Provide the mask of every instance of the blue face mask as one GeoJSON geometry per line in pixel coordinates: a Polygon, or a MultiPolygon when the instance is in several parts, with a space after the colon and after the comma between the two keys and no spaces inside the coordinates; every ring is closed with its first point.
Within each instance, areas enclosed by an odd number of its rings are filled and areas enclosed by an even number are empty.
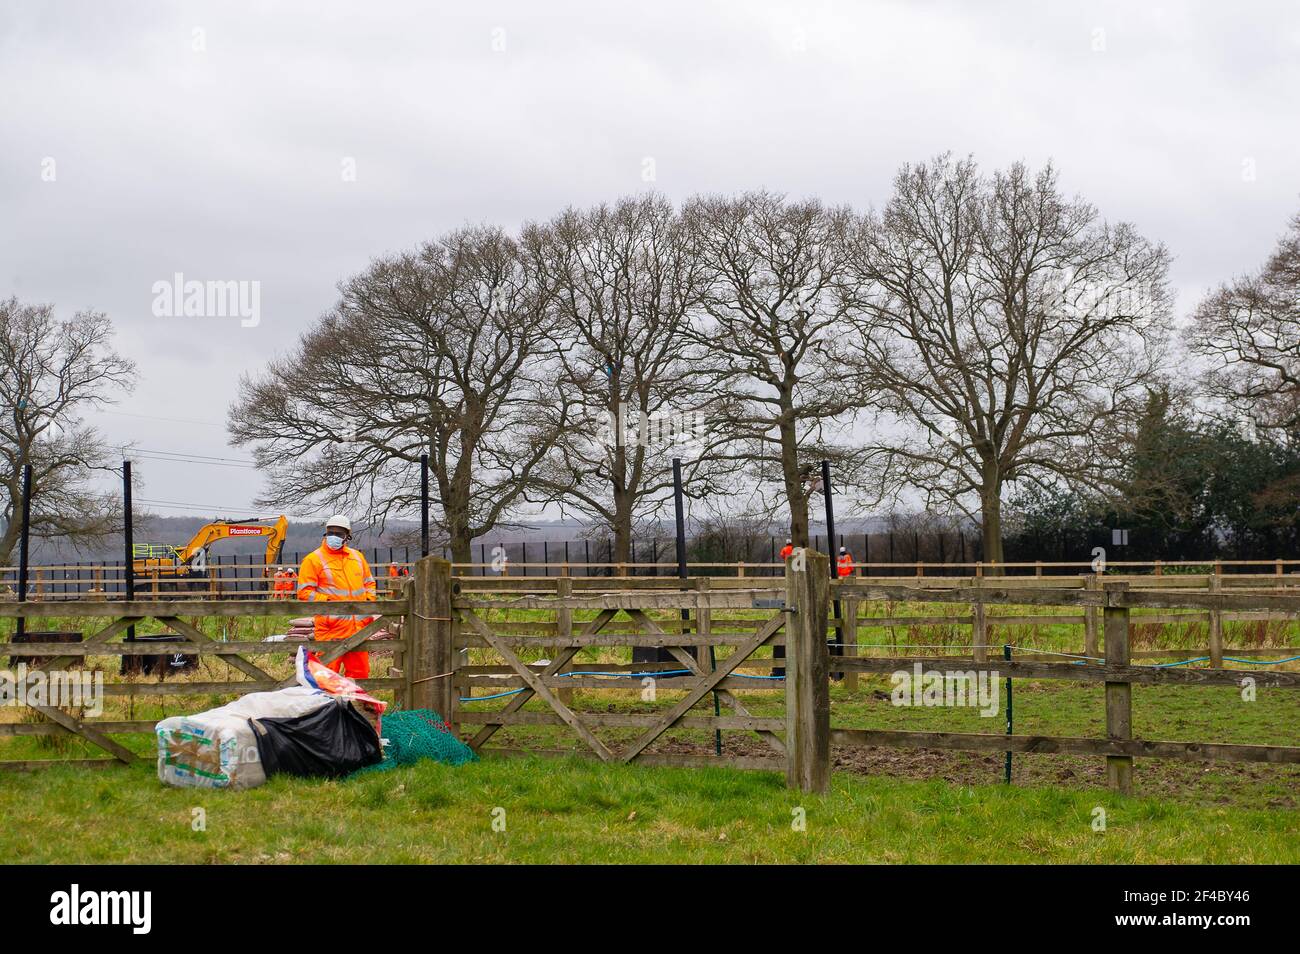
{"type": "Polygon", "coordinates": [[[329,549],[337,551],[345,545],[342,536],[335,534],[330,534],[326,536],[325,541],[329,549]]]}

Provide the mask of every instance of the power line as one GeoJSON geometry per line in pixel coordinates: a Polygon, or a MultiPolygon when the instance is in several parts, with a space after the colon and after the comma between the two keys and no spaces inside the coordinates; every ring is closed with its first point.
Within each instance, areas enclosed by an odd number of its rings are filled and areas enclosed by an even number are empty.
{"type": "Polygon", "coordinates": [[[141,503],[165,508],[200,510],[215,512],[220,511],[245,513],[267,508],[258,508],[250,506],[234,506],[195,504],[174,501],[156,500],[144,498],[136,498],[141,503]]]}
{"type": "Polygon", "coordinates": [[[100,409],[100,413],[154,420],[225,428],[225,424],[215,422],[190,419],[182,419],[106,409],[100,409]]]}
{"type": "Polygon", "coordinates": [[[159,454],[192,458],[197,458],[215,461],[225,461],[246,464],[254,464],[254,460],[239,458],[232,458],[189,452],[178,452],[163,450],[137,448],[137,452],[144,454],[159,454]]]}
{"type": "MultiPolygon", "coordinates": [[[[268,511],[276,509],[272,507],[204,505],[172,501],[158,500],[146,498],[136,498],[137,502],[153,507],[168,509],[195,510],[207,513],[229,512],[248,513],[255,513],[259,511],[268,511]]],[[[285,515],[297,519],[312,519],[314,515],[288,514],[285,515]]]]}
{"type": "Polygon", "coordinates": [[[146,453],[141,453],[124,450],[122,455],[131,459],[192,464],[260,470],[254,463],[228,462],[214,458],[179,456],[165,456],[146,453]]]}

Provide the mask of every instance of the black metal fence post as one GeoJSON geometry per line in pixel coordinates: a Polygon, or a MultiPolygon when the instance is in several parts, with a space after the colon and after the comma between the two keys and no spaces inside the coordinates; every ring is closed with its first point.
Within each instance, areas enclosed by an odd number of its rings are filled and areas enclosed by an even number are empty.
{"type": "MultiPolygon", "coordinates": [[[[134,581],[133,530],[133,513],[131,464],[129,460],[123,460],[123,504],[124,526],[124,565],[123,569],[125,598],[128,602],[135,599],[134,581]]],[[[135,626],[127,627],[126,637],[128,641],[135,641],[135,626]]]]}
{"type": "MultiPolygon", "coordinates": [[[[28,586],[30,533],[30,508],[32,489],[32,468],[30,464],[25,464],[23,470],[21,512],[20,558],[17,599],[20,603],[26,601],[28,586]]],[[[25,635],[25,618],[19,615],[16,625],[16,631],[19,636],[25,635]]]]}
{"type": "Polygon", "coordinates": [[[429,459],[427,453],[421,455],[421,556],[426,558],[429,554],[429,459]]]}

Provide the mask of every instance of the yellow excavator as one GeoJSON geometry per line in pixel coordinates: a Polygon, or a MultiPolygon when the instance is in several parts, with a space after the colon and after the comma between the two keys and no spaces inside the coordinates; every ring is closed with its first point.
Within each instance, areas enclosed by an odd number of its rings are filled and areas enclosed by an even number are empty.
{"type": "Polygon", "coordinates": [[[288,523],[286,515],[281,515],[272,522],[269,518],[251,518],[244,520],[220,520],[209,523],[202,527],[184,547],[153,544],[132,544],[133,570],[137,578],[152,578],[156,570],[159,580],[171,580],[205,576],[208,566],[208,548],[217,541],[232,537],[262,536],[267,538],[265,561],[267,568],[279,562],[281,549],[286,538],[288,523]]]}

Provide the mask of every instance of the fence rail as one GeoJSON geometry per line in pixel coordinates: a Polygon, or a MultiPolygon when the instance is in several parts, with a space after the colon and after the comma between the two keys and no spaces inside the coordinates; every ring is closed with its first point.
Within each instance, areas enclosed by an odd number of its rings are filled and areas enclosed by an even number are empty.
{"type": "MultiPolygon", "coordinates": [[[[1227,669],[1233,656],[1270,653],[1269,648],[1226,648],[1223,623],[1236,618],[1300,618],[1300,580],[1283,575],[1011,577],[853,578],[831,581],[828,557],[808,551],[803,565],[783,565],[783,577],[456,577],[446,560],[423,559],[395,598],[329,603],[330,613],[375,615],[377,620],[350,639],[325,643],[219,641],[206,634],[191,619],[309,615],[322,611],[321,603],[256,599],[86,599],[76,602],[75,615],[105,622],[81,643],[11,642],[4,649],[17,658],[55,657],[39,666],[50,673],[93,657],[156,654],[159,646],[120,640],[130,626],[153,618],[184,640],[167,648],[222,661],[243,677],[225,681],[113,682],[103,688],[111,697],[236,694],[286,685],[258,661],[305,645],[329,661],[354,648],[394,651],[390,675],[365,682],[369,689],[391,692],[398,706],[434,709],[477,750],[505,755],[548,752],[527,731],[558,727],[600,761],[690,765],[705,763],[784,771],[791,786],[820,791],[828,786],[831,745],[1071,754],[1105,757],[1111,786],[1130,791],[1134,757],[1300,763],[1300,747],[1135,739],[1132,728],[1132,685],[1230,686],[1249,676],[1259,688],[1300,689],[1300,671],[1227,669]],[[851,694],[863,673],[946,672],[951,665],[974,675],[1101,684],[1106,701],[1106,738],[865,729],[833,724],[829,675],[841,673],[851,694]],[[1131,628],[1144,621],[1205,621],[1209,632],[1209,669],[1145,665],[1134,660],[1197,650],[1131,651],[1131,628]],[[1029,623],[1081,626],[1084,651],[1073,655],[1022,650],[1014,659],[989,659],[997,627],[1029,623]],[[885,646],[864,645],[863,631],[929,625],[969,626],[970,642],[929,648],[962,652],[918,654],[902,639],[885,646]],[[715,754],[651,748],[680,730],[714,734],[715,754]],[[577,696],[575,689],[644,693],[649,678],[650,708],[610,709],[608,695],[577,696]],[[723,732],[757,737],[763,753],[723,753],[723,732]],[[581,652],[631,647],[634,663],[583,660],[581,652]],[[899,614],[899,603],[960,606],[955,613],[899,614]],[[769,703],[780,700],[781,714],[750,711],[756,690],[769,703]],[[636,652],[655,653],[653,662],[636,662],[636,652]],[[501,731],[525,734],[499,745],[501,731]]],[[[63,734],[79,736],[120,762],[136,758],[111,735],[151,729],[146,719],[88,720],[50,706],[32,706],[40,722],[0,723],[0,736],[63,734]]],[[[66,601],[0,602],[0,618],[38,620],[70,615],[66,601]]]]}
{"type": "MultiPolygon", "coordinates": [[[[1107,578],[1159,580],[1161,586],[1201,586],[1209,576],[1220,577],[1234,585],[1276,585],[1277,579],[1294,579],[1300,587],[1300,560],[1273,559],[1265,560],[1143,561],[1108,561],[1105,574],[1097,574],[1092,562],[949,562],[901,561],[856,563],[853,579],[890,579],[923,578],[935,580],[1008,577],[1054,581],[1103,575],[1107,578]]],[[[287,598],[290,594],[276,591],[276,571],[298,569],[299,560],[268,566],[252,560],[243,563],[215,558],[201,576],[173,577],[156,568],[134,574],[136,595],[155,599],[212,598],[287,598]]],[[[676,562],[559,562],[545,561],[453,563],[452,574],[486,580],[523,578],[676,579],[678,569],[676,562]]],[[[28,599],[44,601],[125,597],[126,584],[122,561],[97,562],[39,565],[29,568],[28,599]]],[[[785,572],[780,561],[746,562],[688,562],[688,577],[779,580],[785,572]]],[[[391,594],[399,591],[415,562],[383,557],[379,549],[372,549],[372,567],[382,591],[391,594]]],[[[18,567],[0,567],[0,601],[15,599],[18,587],[18,567]]]]}

